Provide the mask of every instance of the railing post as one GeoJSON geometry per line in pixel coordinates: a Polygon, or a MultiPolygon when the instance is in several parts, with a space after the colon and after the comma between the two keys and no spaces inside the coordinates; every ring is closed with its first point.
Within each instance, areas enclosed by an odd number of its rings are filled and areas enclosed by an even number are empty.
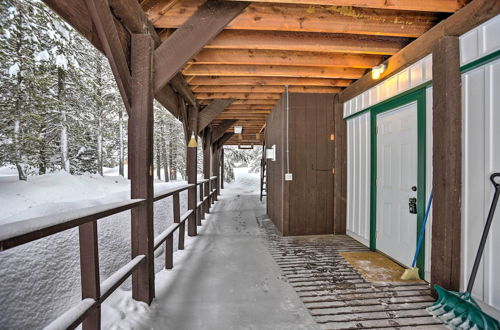
{"type": "Polygon", "coordinates": [[[200,197],[199,201],[201,202],[199,209],[199,222],[201,225],[201,220],[204,219],[205,219],[205,215],[204,208],[205,208],[203,200],[204,196],[204,187],[205,183],[202,183],[199,187],[199,191],[200,197]]]}
{"type": "Polygon", "coordinates": [[[131,34],[131,65],[132,87],[131,108],[129,122],[129,136],[128,140],[129,146],[129,162],[131,185],[131,198],[141,198],[146,199],[145,203],[133,209],[131,213],[132,257],[145,254],[146,260],[134,272],[132,276],[132,298],[150,304],[155,295],[154,282],[154,257],[153,244],[154,240],[153,223],[153,106],[153,54],[154,46],[153,41],[149,35],[141,34],[131,34]]]}
{"type": "Polygon", "coordinates": [[[165,242],[165,268],[168,269],[172,269],[173,267],[173,233],[169,235],[168,235],[165,242]]]}
{"type": "MultiPolygon", "coordinates": [[[[173,194],[173,211],[174,223],[180,223],[180,196],[178,192],[173,194]]],[[[185,227],[185,222],[184,222],[180,224],[178,232],[178,249],[183,251],[184,247],[185,227]]]]}
{"type": "MultiPolygon", "coordinates": [[[[81,283],[82,299],[91,298],[98,300],[100,296],[100,288],[99,265],[98,248],[97,221],[92,221],[79,226],[80,261],[81,275],[81,283]]],[[[100,305],[91,311],[83,321],[82,326],[84,330],[91,330],[100,329],[101,321],[100,305]]]]}

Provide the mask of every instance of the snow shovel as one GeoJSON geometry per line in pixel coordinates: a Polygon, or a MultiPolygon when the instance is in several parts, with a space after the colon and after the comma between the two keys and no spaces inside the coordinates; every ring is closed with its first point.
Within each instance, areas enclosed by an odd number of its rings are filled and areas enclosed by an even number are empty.
{"type": "Polygon", "coordinates": [[[425,234],[425,229],[433,197],[433,191],[431,191],[425,212],[423,224],[419,236],[416,251],[413,259],[411,267],[405,270],[400,279],[403,280],[420,280],[419,269],[416,265],[417,259],[421,246],[423,238],[425,234]]]}
{"type": "Polygon", "coordinates": [[[472,298],[471,293],[480,263],[497,204],[500,196],[500,182],[495,182],[496,178],[500,178],[500,173],[493,173],[490,178],[495,190],[494,196],[491,205],[471,273],[467,287],[466,292],[455,292],[449,291],[435,284],[435,288],[439,296],[437,301],[426,309],[433,315],[453,329],[475,329],[496,330],[500,329],[500,322],[483,312],[477,302],[472,298]]]}

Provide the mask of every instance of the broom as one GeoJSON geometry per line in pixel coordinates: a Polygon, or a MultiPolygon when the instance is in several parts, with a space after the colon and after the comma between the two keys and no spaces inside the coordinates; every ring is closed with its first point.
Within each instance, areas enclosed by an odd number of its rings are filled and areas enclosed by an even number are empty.
{"type": "Polygon", "coordinates": [[[419,269],[416,265],[417,257],[418,257],[421,246],[425,232],[426,223],[427,221],[433,197],[433,191],[431,191],[427,205],[423,223],[419,236],[416,250],[411,267],[405,270],[401,277],[401,280],[420,280],[419,273],[419,269]]]}

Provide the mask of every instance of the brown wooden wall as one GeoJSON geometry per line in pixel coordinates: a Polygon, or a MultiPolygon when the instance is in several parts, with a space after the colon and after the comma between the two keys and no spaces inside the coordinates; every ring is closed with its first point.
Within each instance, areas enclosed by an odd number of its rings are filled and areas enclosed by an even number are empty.
{"type": "Polygon", "coordinates": [[[330,135],[334,133],[334,94],[317,94],[291,93],[289,104],[289,141],[290,171],[293,175],[293,181],[284,181],[284,174],[286,170],[286,118],[283,98],[279,101],[268,119],[266,129],[266,144],[269,149],[273,144],[277,144],[277,162],[268,162],[268,214],[284,235],[298,235],[329,234],[333,233],[333,191],[334,141],[330,140],[330,135]]]}
{"type": "Polygon", "coordinates": [[[275,143],[277,151],[276,161],[267,160],[267,212],[270,218],[281,232],[286,235],[289,230],[284,230],[283,221],[283,166],[282,157],[285,131],[284,130],[284,119],[283,96],[275,105],[267,120],[265,134],[266,148],[271,148],[275,143]]]}

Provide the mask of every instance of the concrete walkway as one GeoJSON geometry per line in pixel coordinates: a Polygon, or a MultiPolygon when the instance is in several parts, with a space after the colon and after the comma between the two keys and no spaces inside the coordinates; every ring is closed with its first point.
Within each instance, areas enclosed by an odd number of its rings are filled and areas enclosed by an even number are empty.
{"type": "Polygon", "coordinates": [[[256,217],[264,215],[265,209],[256,194],[254,177],[245,177],[237,183],[223,190],[218,202],[212,209],[209,219],[204,221],[197,238],[190,242],[179,263],[170,271],[157,274],[157,297],[151,307],[152,312],[148,327],[158,329],[317,329],[317,325],[292,287],[282,278],[280,269],[263,243],[263,230],[258,225],[256,217]]]}

